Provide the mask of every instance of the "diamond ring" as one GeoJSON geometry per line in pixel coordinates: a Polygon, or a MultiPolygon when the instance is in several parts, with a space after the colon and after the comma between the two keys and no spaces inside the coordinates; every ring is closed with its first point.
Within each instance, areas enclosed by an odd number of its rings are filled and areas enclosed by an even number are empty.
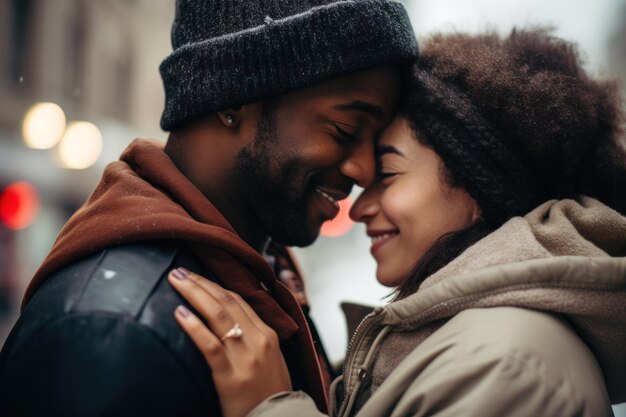
{"type": "Polygon", "coordinates": [[[243,332],[239,324],[240,323],[235,323],[235,325],[225,334],[220,339],[222,342],[230,338],[236,338],[234,339],[240,338],[243,334],[243,332]]]}

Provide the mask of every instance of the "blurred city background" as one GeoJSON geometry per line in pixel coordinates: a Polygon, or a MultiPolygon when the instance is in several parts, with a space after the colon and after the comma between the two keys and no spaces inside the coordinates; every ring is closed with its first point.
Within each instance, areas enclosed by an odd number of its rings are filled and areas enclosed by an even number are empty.
{"type": "MultiPolygon", "coordinates": [[[[152,138],[165,141],[167,136],[158,126],[164,98],[157,65],[171,50],[169,33],[174,11],[174,0],[0,0],[0,346],[18,316],[20,299],[31,277],[46,255],[62,225],[87,197],[107,163],[116,159],[133,137],[152,138]]],[[[435,31],[478,31],[490,28],[506,34],[515,26],[551,25],[558,35],[577,42],[591,72],[602,77],[621,78],[622,91],[626,93],[626,0],[405,0],[418,37],[423,37],[435,31]]],[[[369,254],[369,242],[362,227],[344,219],[324,228],[324,235],[310,248],[296,250],[306,281],[313,314],[332,361],[342,359],[348,337],[339,303],[345,301],[380,305],[391,291],[375,282],[375,265],[369,254]]]]}

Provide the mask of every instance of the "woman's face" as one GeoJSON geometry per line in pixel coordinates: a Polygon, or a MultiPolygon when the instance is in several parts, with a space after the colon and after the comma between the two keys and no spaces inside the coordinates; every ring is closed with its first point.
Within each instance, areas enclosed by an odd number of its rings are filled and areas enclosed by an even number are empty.
{"type": "Polygon", "coordinates": [[[406,119],[398,117],[385,131],[377,143],[378,175],[376,182],[359,196],[350,213],[353,220],[365,223],[368,235],[372,238],[371,252],[378,264],[377,279],[384,286],[399,286],[430,247],[444,234],[466,228],[475,222],[481,214],[476,203],[464,189],[447,186],[443,163],[434,151],[417,140],[406,119]]]}

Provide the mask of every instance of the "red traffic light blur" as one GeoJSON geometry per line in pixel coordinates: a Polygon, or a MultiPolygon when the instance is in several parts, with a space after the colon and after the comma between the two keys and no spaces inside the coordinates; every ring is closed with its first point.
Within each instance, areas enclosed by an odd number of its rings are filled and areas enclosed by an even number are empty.
{"type": "Polygon", "coordinates": [[[37,190],[32,184],[23,181],[12,183],[0,192],[0,222],[5,226],[10,229],[16,230],[23,229],[31,225],[38,213],[39,209],[39,196],[37,190]]]}
{"type": "Polygon", "coordinates": [[[353,223],[349,216],[350,209],[353,203],[349,197],[340,201],[339,204],[340,210],[337,216],[333,219],[324,223],[321,229],[321,235],[323,236],[332,238],[341,236],[349,231],[353,225],[353,223]]]}

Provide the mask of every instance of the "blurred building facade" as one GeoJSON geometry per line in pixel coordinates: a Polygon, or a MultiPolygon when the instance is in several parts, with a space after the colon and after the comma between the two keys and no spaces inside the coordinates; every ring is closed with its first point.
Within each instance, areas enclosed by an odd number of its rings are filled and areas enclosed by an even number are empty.
{"type": "Polygon", "coordinates": [[[0,0],[0,192],[15,181],[25,181],[33,185],[39,196],[35,220],[27,229],[13,230],[0,223],[0,345],[17,316],[18,304],[26,284],[47,253],[58,232],[66,220],[85,199],[97,181],[105,164],[117,158],[122,149],[134,138],[140,136],[164,140],[166,136],[158,124],[164,98],[158,67],[159,63],[170,51],[169,33],[174,13],[174,2],[146,0],[0,0]],[[24,145],[21,124],[28,109],[37,102],[53,102],[62,108],[68,121],[88,121],[98,127],[103,137],[102,155],[93,166],[82,170],[67,169],[60,166],[56,147],[48,150],[33,150],[24,145]]]}
{"type": "Polygon", "coordinates": [[[66,0],[55,2],[43,0],[3,0],[0,4],[0,87],[3,92],[0,102],[0,125],[9,131],[17,129],[24,112],[34,101],[48,100],[56,102],[75,118],[97,120],[104,118],[114,119],[150,133],[160,132],[156,124],[162,108],[163,94],[156,66],[169,51],[169,32],[173,14],[173,6],[168,8],[166,3],[147,0],[66,0]]]}

